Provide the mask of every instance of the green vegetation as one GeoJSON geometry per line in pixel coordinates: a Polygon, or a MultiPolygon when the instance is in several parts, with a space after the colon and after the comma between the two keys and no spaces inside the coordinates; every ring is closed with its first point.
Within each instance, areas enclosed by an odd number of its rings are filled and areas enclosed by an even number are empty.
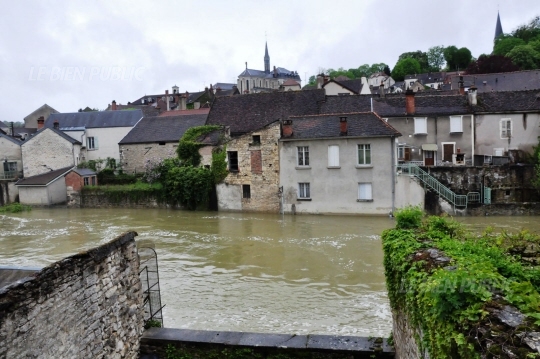
{"type": "Polygon", "coordinates": [[[518,338],[517,334],[527,331],[537,331],[540,327],[540,274],[538,258],[527,257],[522,254],[536,251],[536,257],[540,257],[540,236],[524,231],[514,235],[507,233],[495,234],[489,229],[480,236],[469,233],[458,223],[444,217],[429,217],[422,220],[423,214],[419,208],[410,207],[396,212],[396,229],[386,230],[383,234],[384,263],[388,292],[392,308],[406,313],[412,326],[422,331],[423,335],[415,339],[422,350],[427,349],[431,358],[444,358],[457,357],[464,358],[497,357],[506,350],[518,353],[518,357],[540,358],[518,338]],[[512,328],[499,321],[494,314],[506,305],[512,305],[526,315],[524,322],[516,328],[512,328]]]}
{"type": "Polygon", "coordinates": [[[403,81],[406,75],[412,75],[421,73],[421,67],[419,62],[413,58],[409,57],[398,61],[392,72],[392,78],[396,81],[403,81]]]}
{"type": "Polygon", "coordinates": [[[127,199],[128,200],[135,203],[147,201],[151,199],[156,199],[161,202],[165,202],[166,200],[163,193],[163,185],[160,183],[155,183],[151,184],[142,182],[135,182],[137,183],[125,185],[86,186],[82,188],[83,195],[90,195],[94,193],[100,194],[104,194],[109,200],[112,203],[118,204],[127,199]]]}
{"type": "Polygon", "coordinates": [[[144,329],[155,328],[161,328],[162,326],[161,321],[152,319],[151,319],[145,322],[144,329]]]}
{"type": "Polygon", "coordinates": [[[0,213],[19,213],[25,211],[31,211],[32,208],[30,206],[21,204],[19,203],[13,203],[2,206],[0,206],[0,213]]]}

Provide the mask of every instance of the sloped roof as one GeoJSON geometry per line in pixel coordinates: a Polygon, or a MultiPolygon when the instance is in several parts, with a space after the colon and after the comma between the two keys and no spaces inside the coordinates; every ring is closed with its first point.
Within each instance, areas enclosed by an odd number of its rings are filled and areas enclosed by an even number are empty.
{"type": "Polygon", "coordinates": [[[376,114],[372,112],[365,112],[363,113],[346,113],[306,116],[292,116],[288,118],[292,120],[293,132],[291,137],[282,138],[283,140],[292,139],[307,139],[328,138],[351,137],[371,137],[394,136],[402,136],[399,132],[383,120],[376,114]],[[340,117],[347,117],[347,134],[343,136],[340,132],[341,125],[340,122],[340,117]]]}
{"type": "Polygon", "coordinates": [[[318,108],[320,103],[325,100],[324,89],[319,90],[299,91],[290,91],[263,93],[226,97],[220,97],[216,98],[208,116],[207,124],[216,124],[229,126],[232,136],[251,132],[260,129],[273,122],[295,115],[301,115],[318,114],[318,108]]]}
{"type": "Polygon", "coordinates": [[[17,139],[7,135],[2,132],[0,132],[0,138],[4,138],[15,144],[20,146],[22,143],[21,141],[17,139]]]}
{"type": "Polygon", "coordinates": [[[125,144],[152,143],[159,142],[178,142],[188,128],[199,126],[203,126],[206,122],[207,114],[196,114],[192,115],[171,116],[159,117],[153,117],[143,118],[119,143],[120,145],[125,144]]]}
{"type": "MultiPolygon", "coordinates": [[[[156,116],[160,113],[159,112],[154,106],[150,105],[139,105],[129,104],[127,105],[117,104],[117,110],[125,110],[140,109],[142,112],[144,117],[156,116]]],[[[106,111],[112,111],[111,105],[110,103],[106,109],[106,111]]]]}
{"type": "MultiPolygon", "coordinates": [[[[274,70],[270,69],[269,73],[264,72],[266,71],[260,70],[250,69],[246,68],[238,77],[252,77],[269,78],[274,78],[274,70]]],[[[301,80],[300,76],[295,72],[277,66],[276,71],[277,78],[291,78],[298,81],[302,81],[301,80]]]]}
{"type": "Polygon", "coordinates": [[[55,121],[58,121],[60,129],[75,127],[96,128],[119,127],[132,127],[144,116],[140,108],[135,110],[100,111],[86,112],[64,113],[59,113],[51,114],[45,122],[44,127],[49,128],[53,127],[55,121]]]}
{"type": "MultiPolygon", "coordinates": [[[[362,83],[361,79],[354,79],[352,80],[345,80],[339,81],[335,80],[331,80],[326,83],[333,82],[334,82],[351,91],[356,94],[359,94],[361,91],[363,86],[362,83]]],[[[324,83],[323,87],[326,85],[324,83]]]]}
{"type": "Polygon", "coordinates": [[[31,113],[27,115],[24,119],[25,120],[31,117],[38,112],[44,109],[47,109],[52,113],[50,114],[57,113],[59,112],[47,104],[45,104],[39,107],[39,108],[35,110],[31,113]]]}
{"type": "Polygon", "coordinates": [[[96,175],[96,172],[88,168],[73,168],[72,171],[75,172],[81,176],[89,176],[96,175]]]}
{"type": "Polygon", "coordinates": [[[66,134],[62,131],[51,127],[52,128],[43,127],[45,128],[40,129],[29,137],[22,143],[25,144],[33,139],[41,133],[47,130],[53,131],[55,133],[64,139],[68,141],[73,144],[82,144],[81,142],[66,134]]]}
{"type": "Polygon", "coordinates": [[[38,175],[26,178],[21,179],[15,183],[16,186],[46,186],[50,183],[69,172],[73,167],[70,166],[56,170],[51,171],[38,175]]]}
{"type": "MultiPolygon", "coordinates": [[[[478,92],[480,93],[496,91],[520,91],[525,90],[540,89],[540,69],[534,70],[499,73],[467,75],[463,75],[464,84],[465,88],[474,85],[478,88],[478,92]]],[[[453,89],[458,89],[459,84],[459,75],[450,76],[450,82],[453,89]]]]}
{"type": "Polygon", "coordinates": [[[478,94],[478,106],[475,106],[475,112],[479,113],[500,112],[515,112],[540,111],[540,90],[531,90],[527,91],[510,91],[494,92],[478,94]]]}
{"type": "Polygon", "coordinates": [[[504,33],[503,32],[503,31],[500,19],[500,15],[498,11],[498,13],[496,22],[496,26],[494,38],[495,39],[504,33]]]}
{"type": "Polygon", "coordinates": [[[180,110],[166,111],[160,114],[159,113],[159,117],[175,116],[200,115],[208,115],[210,108],[201,108],[199,109],[192,109],[180,110]]]}
{"type": "Polygon", "coordinates": [[[8,127],[4,122],[0,121],[0,128],[7,128],[8,127]]]}
{"type": "Polygon", "coordinates": [[[296,81],[292,79],[290,79],[286,80],[283,84],[283,86],[300,86],[300,84],[296,81]]]}
{"type": "Polygon", "coordinates": [[[235,87],[236,85],[236,83],[219,83],[219,82],[213,85],[213,87],[214,89],[221,88],[221,90],[232,90],[234,85],[235,87]]]}

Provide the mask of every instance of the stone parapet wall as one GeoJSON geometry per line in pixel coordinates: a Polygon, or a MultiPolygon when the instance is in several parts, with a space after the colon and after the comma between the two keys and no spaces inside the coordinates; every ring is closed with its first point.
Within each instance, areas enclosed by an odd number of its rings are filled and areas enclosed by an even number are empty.
{"type": "Polygon", "coordinates": [[[139,342],[143,326],[143,301],[141,284],[139,278],[139,263],[135,241],[136,232],[127,232],[108,243],[94,249],[68,257],[41,270],[34,276],[0,289],[0,358],[138,358],[139,342]]]}
{"type": "Polygon", "coordinates": [[[409,325],[409,319],[405,314],[398,310],[392,310],[393,322],[393,339],[396,357],[398,359],[413,359],[424,358],[427,356],[422,356],[415,339],[417,332],[409,325]]]}
{"type": "MultiPolygon", "coordinates": [[[[150,197],[138,200],[130,200],[129,198],[125,198],[119,201],[112,201],[106,194],[97,192],[87,193],[83,192],[80,196],[80,207],[83,208],[172,208],[168,204],[159,202],[156,198],[150,197]]],[[[70,193],[70,200],[73,200],[73,204],[76,208],[76,194],[70,193]]],[[[69,200],[68,203],[72,203],[69,200]]]]}

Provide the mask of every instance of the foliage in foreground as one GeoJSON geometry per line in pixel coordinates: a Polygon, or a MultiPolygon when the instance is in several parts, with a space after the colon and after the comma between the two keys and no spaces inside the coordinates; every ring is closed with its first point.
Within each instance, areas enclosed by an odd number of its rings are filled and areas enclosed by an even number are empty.
{"type": "Polygon", "coordinates": [[[2,206],[0,206],[0,213],[19,213],[25,211],[31,211],[31,206],[25,205],[18,203],[12,203],[2,206]]]}
{"type": "Polygon", "coordinates": [[[489,229],[480,236],[468,232],[458,223],[445,217],[429,217],[422,221],[423,213],[419,208],[410,207],[396,213],[397,227],[383,232],[384,263],[388,292],[392,308],[406,313],[413,327],[420,329],[423,335],[416,340],[421,349],[429,352],[431,358],[441,358],[457,357],[464,358],[497,357],[509,350],[521,357],[538,358],[518,337],[520,332],[537,331],[540,327],[540,268],[537,263],[525,261],[521,254],[525,250],[540,247],[540,236],[524,231],[514,235],[507,233],[495,234],[489,229]],[[506,305],[514,306],[527,317],[524,323],[516,328],[509,328],[493,315],[506,305]],[[438,261],[432,256],[433,252],[446,261],[438,261]]]}

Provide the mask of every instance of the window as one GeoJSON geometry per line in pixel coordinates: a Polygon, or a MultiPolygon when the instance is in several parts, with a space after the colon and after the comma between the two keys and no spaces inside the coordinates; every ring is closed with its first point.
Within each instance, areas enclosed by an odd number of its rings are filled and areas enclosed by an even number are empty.
{"type": "Polygon", "coordinates": [[[504,150],[506,149],[502,148],[494,148],[494,156],[503,156],[505,151],[504,150]]]}
{"type": "Polygon", "coordinates": [[[89,184],[89,177],[85,177],[83,178],[84,186],[88,186],[89,184]]]}
{"type": "Polygon", "coordinates": [[[372,183],[359,183],[358,186],[358,201],[371,201],[373,200],[372,195],[372,183]]]}
{"type": "Polygon", "coordinates": [[[158,142],[158,145],[160,146],[164,146],[167,144],[164,142],[158,142]]]}
{"type": "Polygon", "coordinates": [[[401,146],[398,146],[398,160],[406,161],[410,161],[411,159],[411,148],[403,145],[399,145],[401,146]]]}
{"type": "Polygon", "coordinates": [[[229,151],[227,152],[228,156],[228,170],[231,172],[237,172],[239,171],[238,160],[238,152],[236,151],[229,151]]]}
{"type": "Polygon", "coordinates": [[[299,183],[298,192],[298,198],[301,199],[309,199],[310,197],[310,183],[299,183]]]}
{"type": "Polygon", "coordinates": [[[259,135],[253,135],[252,138],[252,144],[260,144],[261,142],[261,136],[259,135]]]}
{"type": "Polygon", "coordinates": [[[247,199],[251,198],[250,187],[250,185],[242,185],[243,194],[243,198],[246,199],[247,199]]]}
{"type": "Polygon", "coordinates": [[[87,149],[90,150],[98,149],[98,142],[96,137],[88,137],[87,140],[87,149]]]}
{"type": "Polygon", "coordinates": [[[299,146],[298,148],[297,146],[298,154],[298,166],[309,166],[309,147],[307,146],[299,146]]]}
{"type": "Polygon", "coordinates": [[[359,144],[358,147],[358,165],[371,165],[371,153],[370,144],[359,144]]]}
{"type": "Polygon", "coordinates": [[[500,135],[501,139],[506,138],[511,138],[512,136],[512,120],[508,118],[504,119],[503,118],[500,122],[500,135]]]}
{"type": "Polygon", "coordinates": [[[92,176],[91,181],[91,183],[94,187],[96,184],[96,176],[92,176]]]}
{"type": "Polygon", "coordinates": [[[337,145],[332,145],[328,146],[328,167],[339,167],[339,146],[337,145]]]}
{"type": "Polygon", "coordinates": [[[462,123],[462,116],[451,116],[450,119],[450,132],[452,133],[456,133],[463,132],[462,123]]]}
{"type": "Polygon", "coordinates": [[[427,134],[427,118],[414,118],[414,133],[417,134],[427,134]]]}

